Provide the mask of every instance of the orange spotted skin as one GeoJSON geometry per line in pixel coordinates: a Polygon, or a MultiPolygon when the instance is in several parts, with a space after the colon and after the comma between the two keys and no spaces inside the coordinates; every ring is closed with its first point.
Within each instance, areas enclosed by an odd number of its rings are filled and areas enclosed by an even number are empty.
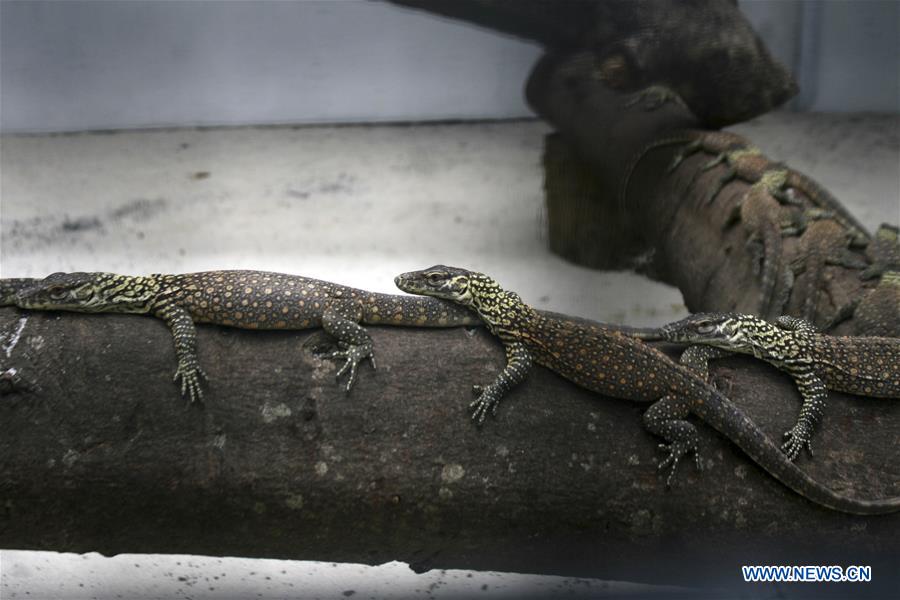
{"type": "Polygon", "coordinates": [[[826,386],[830,389],[858,395],[883,398],[900,398],[900,339],[883,337],[839,337],[819,334],[815,336],[812,350],[814,358],[814,370],[826,382],[826,386]]]}
{"type": "Polygon", "coordinates": [[[544,317],[530,309],[528,327],[520,330],[519,338],[525,341],[536,363],[551,369],[584,388],[608,396],[642,402],[653,402],[668,394],[687,396],[698,394],[704,386],[695,377],[685,376],[682,367],[671,361],[654,348],[622,333],[598,326],[588,325],[559,318],[544,317]]]}
{"type": "Polygon", "coordinates": [[[584,324],[564,318],[542,315],[523,302],[517,294],[505,290],[493,279],[483,274],[456,267],[437,265],[431,268],[402,274],[395,278],[396,285],[405,292],[451,300],[476,312],[492,333],[500,339],[506,349],[507,365],[489,385],[474,387],[478,397],[470,406],[475,422],[482,423],[488,413],[493,414],[505,394],[514,386],[524,381],[533,362],[547,367],[586,389],[613,397],[652,404],[643,417],[645,428],[667,441],[661,446],[670,453],[659,467],[672,466],[667,483],[672,482],[679,460],[688,453],[698,456],[699,437],[695,426],[686,419],[690,413],[695,415],[730,439],[770,474],[798,493],[828,508],[859,514],[879,514],[900,511],[900,498],[877,500],[860,500],[839,494],[818,483],[788,459],[772,441],[736,406],[706,383],[705,379],[686,366],[675,363],[664,354],[636,339],[603,327],[584,324]]]}
{"type": "MultiPolygon", "coordinates": [[[[698,396],[708,391],[706,384],[686,368],[670,360],[659,351],[635,338],[614,330],[539,313],[523,302],[517,294],[502,289],[498,283],[485,275],[468,272],[465,285],[471,307],[481,316],[492,333],[498,336],[506,345],[515,347],[521,345],[531,361],[551,369],[587,389],[609,396],[643,402],[653,402],[667,395],[686,397],[698,396]]],[[[426,294],[429,289],[415,285],[415,273],[401,275],[396,281],[399,288],[407,292],[426,294]]],[[[492,409],[498,400],[490,399],[492,409]]]]}
{"type": "Polygon", "coordinates": [[[447,302],[422,302],[420,298],[369,292],[359,289],[303,276],[257,271],[212,271],[178,275],[156,275],[166,292],[160,296],[164,302],[177,299],[190,313],[194,321],[248,329],[304,329],[321,327],[324,313],[332,308],[356,317],[360,323],[430,327],[443,327],[478,324],[472,313],[447,302]]]}
{"type": "Polygon", "coordinates": [[[247,329],[305,329],[321,327],[337,341],[338,348],[325,357],[346,359],[337,376],[349,371],[348,390],[354,383],[359,362],[368,358],[375,364],[371,338],[360,323],[424,327],[448,327],[481,324],[476,315],[452,303],[433,299],[374,293],[312,278],[271,272],[234,270],[170,275],[129,276],[109,273],[56,273],[42,280],[0,280],[0,293],[4,289],[17,306],[27,309],[151,314],[165,320],[172,331],[178,363],[175,378],[182,381],[182,392],[193,401],[202,398],[201,379],[206,377],[197,360],[195,323],[208,323],[247,329]]]}

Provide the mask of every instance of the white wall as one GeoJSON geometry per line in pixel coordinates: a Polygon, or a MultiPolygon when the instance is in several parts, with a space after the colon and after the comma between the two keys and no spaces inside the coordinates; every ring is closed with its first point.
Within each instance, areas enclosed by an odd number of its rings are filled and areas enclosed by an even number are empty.
{"type": "Polygon", "coordinates": [[[346,122],[530,116],[522,95],[523,83],[540,50],[537,46],[488,31],[380,2],[317,0],[293,2],[173,2],[151,1],[89,2],[3,2],[0,6],[0,126],[5,131],[47,131],[193,125],[302,122],[346,122]]]}
{"type": "Polygon", "coordinates": [[[900,111],[900,3],[896,0],[874,2],[825,2],[810,4],[819,12],[813,26],[819,33],[816,48],[817,61],[810,67],[815,69],[815,88],[810,91],[812,110],[828,111],[833,110],[848,111],[885,110],[900,111]]]}
{"type": "MultiPolygon", "coordinates": [[[[157,1],[60,2],[4,0],[0,5],[0,127],[4,132],[80,130],[170,126],[332,122],[402,121],[518,117],[531,115],[522,96],[523,83],[540,52],[538,46],[476,27],[384,3],[362,0],[301,0],[289,2],[157,1]]],[[[894,0],[856,2],[745,0],[740,4],[777,56],[794,69],[803,89],[795,109],[900,111],[900,4],[894,0]]]]}

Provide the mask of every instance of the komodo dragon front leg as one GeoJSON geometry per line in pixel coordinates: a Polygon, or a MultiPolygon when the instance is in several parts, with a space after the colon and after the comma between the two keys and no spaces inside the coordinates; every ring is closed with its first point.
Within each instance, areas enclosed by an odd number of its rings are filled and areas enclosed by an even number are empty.
{"type": "Polygon", "coordinates": [[[323,330],[337,341],[338,348],[321,356],[330,359],[344,359],[344,363],[334,375],[337,380],[350,370],[346,388],[349,392],[356,380],[359,363],[368,357],[373,369],[376,369],[373,342],[368,332],[359,324],[363,316],[363,311],[358,303],[349,301],[338,301],[331,304],[323,313],[321,321],[323,330]]]}

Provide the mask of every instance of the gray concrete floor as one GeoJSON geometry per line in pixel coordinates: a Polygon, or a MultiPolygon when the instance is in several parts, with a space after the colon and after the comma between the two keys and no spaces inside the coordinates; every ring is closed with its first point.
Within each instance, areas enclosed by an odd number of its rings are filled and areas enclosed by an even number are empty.
{"type": "MultiPolygon", "coordinates": [[[[104,270],[134,274],[248,268],[296,273],[391,293],[394,274],[442,262],[486,271],[538,307],[604,320],[641,325],[659,324],[686,314],[678,291],[630,273],[598,273],[570,265],[546,251],[540,161],[545,124],[529,121],[488,124],[179,130],[39,136],[0,137],[0,276],[43,276],[55,271],[104,270]]],[[[215,593],[263,592],[264,598],[337,597],[348,589],[380,597],[412,595],[416,589],[431,588],[435,597],[467,596],[474,582],[498,593],[520,595],[526,580],[551,593],[575,585],[574,580],[499,578],[492,574],[415,576],[393,564],[375,569],[354,565],[330,567],[316,563],[162,556],[116,558],[2,551],[2,597],[38,597],[211,597],[215,593]],[[214,579],[220,570],[234,577],[227,582],[214,579]]],[[[871,229],[883,221],[900,222],[900,115],[820,115],[775,113],[734,129],[754,139],[769,155],[805,172],[830,188],[871,229]]],[[[597,597],[601,589],[596,583],[583,597],[597,597]]]]}
{"type": "Polygon", "coordinates": [[[41,552],[3,551],[0,597],[39,600],[182,598],[194,600],[215,599],[320,599],[401,600],[418,597],[442,600],[475,598],[518,600],[561,597],[573,600],[589,600],[632,596],[645,597],[649,593],[659,593],[682,588],[548,576],[438,569],[417,576],[405,563],[393,562],[374,567],[366,565],[183,555],[120,555],[108,558],[94,553],[82,555],[41,552]]]}

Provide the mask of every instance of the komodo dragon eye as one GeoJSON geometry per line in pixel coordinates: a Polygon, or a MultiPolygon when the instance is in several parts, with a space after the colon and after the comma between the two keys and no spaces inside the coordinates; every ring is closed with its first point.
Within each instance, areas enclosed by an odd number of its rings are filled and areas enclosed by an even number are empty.
{"type": "Polygon", "coordinates": [[[51,298],[56,299],[62,299],[67,295],[67,291],[66,287],[59,285],[48,287],[47,291],[51,298]]]}
{"type": "Polygon", "coordinates": [[[441,281],[445,276],[445,274],[440,272],[430,272],[424,276],[431,282],[436,283],[441,281]]]}
{"type": "Polygon", "coordinates": [[[706,334],[713,333],[716,329],[716,324],[709,322],[704,322],[698,324],[696,328],[699,334],[706,334]]]}

